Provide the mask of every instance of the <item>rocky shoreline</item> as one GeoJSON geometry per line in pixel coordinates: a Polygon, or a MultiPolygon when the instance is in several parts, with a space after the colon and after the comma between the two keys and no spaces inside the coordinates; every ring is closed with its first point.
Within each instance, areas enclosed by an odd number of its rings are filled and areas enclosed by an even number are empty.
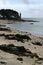
{"type": "Polygon", "coordinates": [[[5,65],[40,65],[38,64],[43,65],[43,38],[35,36],[30,33],[25,32],[17,30],[13,30],[9,28],[6,27],[6,25],[1,25],[0,23],[0,65],[4,64],[5,65]]]}

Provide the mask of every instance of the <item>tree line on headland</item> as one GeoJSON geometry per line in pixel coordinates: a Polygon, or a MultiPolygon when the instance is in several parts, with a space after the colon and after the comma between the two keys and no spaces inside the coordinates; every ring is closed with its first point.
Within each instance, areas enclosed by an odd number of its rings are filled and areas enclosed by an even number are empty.
{"type": "Polygon", "coordinates": [[[20,14],[16,11],[9,9],[1,9],[0,12],[0,19],[8,19],[19,20],[21,19],[21,12],[20,14]]]}
{"type": "Polygon", "coordinates": [[[9,9],[0,9],[0,19],[5,19],[10,20],[14,20],[26,22],[36,22],[36,21],[28,19],[29,20],[26,20],[22,18],[21,17],[21,13],[18,13],[17,11],[9,9]]]}

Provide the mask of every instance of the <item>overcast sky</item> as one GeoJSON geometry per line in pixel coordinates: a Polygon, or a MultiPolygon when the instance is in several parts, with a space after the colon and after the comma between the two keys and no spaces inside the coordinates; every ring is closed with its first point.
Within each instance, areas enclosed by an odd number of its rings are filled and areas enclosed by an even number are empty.
{"type": "Polygon", "coordinates": [[[19,12],[20,13],[21,12],[22,13],[22,17],[43,17],[43,0],[0,0],[0,9],[4,9],[2,8],[7,9],[5,8],[9,9],[7,8],[12,9],[13,9],[19,12]]]}

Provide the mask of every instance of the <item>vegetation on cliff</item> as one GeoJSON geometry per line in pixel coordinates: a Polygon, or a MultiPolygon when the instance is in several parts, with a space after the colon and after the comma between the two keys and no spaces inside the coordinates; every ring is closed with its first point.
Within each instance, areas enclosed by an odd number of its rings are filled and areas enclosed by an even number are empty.
{"type": "Polygon", "coordinates": [[[18,12],[10,9],[1,9],[0,12],[0,18],[3,19],[12,19],[17,20],[18,19],[19,21],[20,17],[20,16],[18,12]]]}

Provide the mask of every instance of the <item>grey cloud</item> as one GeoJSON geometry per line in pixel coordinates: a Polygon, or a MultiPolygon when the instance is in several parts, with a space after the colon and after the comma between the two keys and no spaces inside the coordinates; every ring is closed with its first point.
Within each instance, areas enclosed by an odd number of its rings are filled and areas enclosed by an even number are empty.
{"type": "Polygon", "coordinates": [[[25,4],[29,4],[29,0],[22,0],[25,4]]]}

